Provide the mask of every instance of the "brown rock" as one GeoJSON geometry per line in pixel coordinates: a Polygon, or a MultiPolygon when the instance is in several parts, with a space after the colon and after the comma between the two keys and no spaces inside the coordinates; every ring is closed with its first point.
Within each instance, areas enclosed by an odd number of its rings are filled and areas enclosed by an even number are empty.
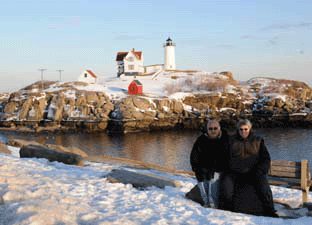
{"type": "Polygon", "coordinates": [[[136,172],[134,172],[122,169],[113,169],[111,173],[106,176],[107,180],[113,183],[117,183],[117,182],[125,184],[131,184],[136,188],[144,188],[152,186],[155,186],[159,188],[166,188],[164,187],[169,186],[176,187],[181,185],[178,182],[162,177],[154,175],[148,174],[144,174],[136,172]]]}
{"type": "Polygon", "coordinates": [[[108,122],[106,121],[102,122],[99,122],[98,124],[98,128],[101,130],[103,130],[107,128],[108,124],[108,122]]]}
{"type": "Polygon", "coordinates": [[[104,96],[99,96],[99,98],[97,106],[99,108],[103,107],[107,102],[106,97],[104,96]]]}
{"type": "Polygon", "coordinates": [[[165,99],[158,99],[160,100],[156,100],[157,109],[162,112],[169,110],[171,108],[170,105],[171,107],[171,102],[169,100],[165,99]]]}
{"type": "Polygon", "coordinates": [[[22,106],[22,108],[20,110],[19,115],[19,119],[22,120],[26,119],[29,111],[31,109],[32,103],[32,98],[28,98],[24,103],[22,106]]]}
{"type": "Polygon", "coordinates": [[[133,101],[133,97],[129,97],[125,99],[124,99],[121,105],[123,106],[130,107],[134,107],[133,101]]]}
{"type": "Polygon", "coordinates": [[[4,109],[4,112],[8,114],[13,113],[14,113],[18,104],[15,102],[10,102],[7,104],[6,105],[4,109]]]}
{"type": "Polygon", "coordinates": [[[143,120],[144,118],[144,114],[141,112],[137,111],[133,111],[132,114],[132,118],[136,119],[137,120],[143,120]]]}
{"type": "Polygon", "coordinates": [[[61,163],[76,165],[83,166],[84,164],[81,156],[76,154],[70,153],[59,152],[54,149],[53,149],[39,145],[27,145],[20,148],[20,157],[23,158],[45,158],[52,162],[54,161],[63,162],[61,163]]]}
{"type": "Polygon", "coordinates": [[[34,104],[35,116],[34,120],[41,120],[43,119],[43,115],[46,105],[46,103],[45,98],[39,98],[41,99],[36,100],[38,99],[35,100],[33,106],[34,104]]]}
{"type": "Polygon", "coordinates": [[[147,110],[151,108],[151,106],[150,102],[146,99],[144,98],[134,97],[133,100],[133,105],[137,108],[145,110],[147,110]]]}
{"type": "Polygon", "coordinates": [[[7,154],[11,154],[11,152],[8,148],[8,146],[1,142],[0,143],[0,152],[3,153],[7,154]]]}
{"type": "Polygon", "coordinates": [[[217,105],[217,108],[221,109],[220,108],[226,107],[226,105],[229,101],[229,98],[225,97],[221,97],[217,103],[216,107],[217,105]]]}
{"type": "Polygon", "coordinates": [[[53,149],[60,152],[71,153],[79,155],[83,158],[89,157],[88,156],[88,154],[80,149],[76,147],[66,147],[59,145],[49,144],[45,144],[47,145],[43,145],[49,148],[53,149]]]}
{"type": "Polygon", "coordinates": [[[154,119],[156,116],[157,112],[155,111],[145,111],[144,113],[144,117],[147,118],[149,118],[154,119]]]}
{"type": "Polygon", "coordinates": [[[279,108],[282,108],[285,103],[280,99],[275,99],[275,106],[279,108]]]}
{"type": "Polygon", "coordinates": [[[38,142],[25,140],[21,139],[15,139],[13,138],[8,141],[8,145],[16,147],[21,147],[32,144],[35,145],[41,145],[38,142]]]}
{"type": "Polygon", "coordinates": [[[229,71],[222,71],[224,72],[220,72],[220,74],[228,77],[230,79],[228,80],[233,80],[233,73],[229,71]]]}
{"type": "Polygon", "coordinates": [[[182,113],[184,110],[183,104],[181,102],[174,100],[172,103],[172,111],[175,113],[182,113]]]}
{"type": "Polygon", "coordinates": [[[106,103],[103,107],[103,108],[105,111],[109,111],[109,112],[113,110],[114,110],[114,103],[113,105],[110,101],[106,103]]]}
{"type": "Polygon", "coordinates": [[[81,93],[80,93],[79,97],[78,97],[76,102],[76,106],[83,106],[87,105],[87,101],[85,95],[81,93]]]}
{"type": "Polygon", "coordinates": [[[97,106],[99,99],[99,98],[96,92],[86,92],[86,98],[87,102],[91,104],[92,103],[96,103],[97,106]]]}

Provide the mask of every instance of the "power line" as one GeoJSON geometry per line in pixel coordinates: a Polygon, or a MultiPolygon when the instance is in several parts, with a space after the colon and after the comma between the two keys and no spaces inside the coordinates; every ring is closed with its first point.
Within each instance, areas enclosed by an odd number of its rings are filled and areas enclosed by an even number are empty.
{"type": "Polygon", "coordinates": [[[37,70],[41,71],[41,90],[43,90],[43,72],[48,69],[39,69],[37,70]]]}
{"type": "Polygon", "coordinates": [[[58,70],[55,70],[59,72],[60,76],[59,80],[61,83],[61,72],[65,70],[60,70],[62,69],[58,70]]]}

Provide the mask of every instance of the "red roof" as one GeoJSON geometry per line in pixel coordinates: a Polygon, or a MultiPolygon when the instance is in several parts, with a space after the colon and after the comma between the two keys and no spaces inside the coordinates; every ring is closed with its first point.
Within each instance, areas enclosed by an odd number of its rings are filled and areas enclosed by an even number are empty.
{"type": "Polygon", "coordinates": [[[142,52],[140,51],[136,51],[138,52],[134,52],[134,55],[140,60],[141,60],[142,52]]]}
{"type": "Polygon", "coordinates": [[[133,80],[131,83],[131,84],[134,83],[139,86],[142,86],[142,83],[138,80],[133,80]]]}
{"type": "Polygon", "coordinates": [[[96,78],[97,77],[95,73],[91,70],[86,70],[92,77],[96,78]]]}
{"type": "MultiPolygon", "coordinates": [[[[116,61],[123,61],[124,59],[128,54],[128,52],[117,52],[116,61]]],[[[142,55],[142,51],[134,51],[133,53],[139,61],[140,60],[141,60],[142,55]]]]}
{"type": "Polygon", "coordinates": [[[118,52],[117,54],[116,61],[121,61],[125,58],[128,53],[129,52],[118,52]]]}

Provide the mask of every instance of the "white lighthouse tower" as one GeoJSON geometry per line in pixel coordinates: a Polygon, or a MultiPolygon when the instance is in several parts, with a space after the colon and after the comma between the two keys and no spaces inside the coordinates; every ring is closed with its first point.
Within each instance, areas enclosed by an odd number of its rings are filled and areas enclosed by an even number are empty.
{"type": "Polygon", "coordinates": [[[175,60],[175,44],[169,37],[164,45],[165,50],[164,57],[164,69],[167,70],[174,70],[176,69],[175,60]]]}

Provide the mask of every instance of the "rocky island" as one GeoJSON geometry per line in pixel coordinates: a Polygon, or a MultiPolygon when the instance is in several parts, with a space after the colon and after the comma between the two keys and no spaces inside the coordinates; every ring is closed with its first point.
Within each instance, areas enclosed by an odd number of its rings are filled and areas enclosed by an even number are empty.
{"type": "Polygon", "coordinates": [[[236,81],[231,72],[209,73],[198,71],[165,71],[156,76],[144,76],[135,78],[143,84],[143,94],[128,94],[128,85],[134,78],[128,76],[112,79],[102,83],[92,84],[81,82],[66,82],[40,81],[15,92],[9,93],[2,93],[0,97],[0,129],[38,132],[49,131],[126,132],[149,131],[163,129],[199,129],[204,122],[210,117],[219,117],[225,126],[232,127],[239,118],[248,118],[257,126],[277,127],[282,126],[309,127],[312,123],[312,90],[308,85],[300,81],[258,77],[242,82],[236,81]]]}

